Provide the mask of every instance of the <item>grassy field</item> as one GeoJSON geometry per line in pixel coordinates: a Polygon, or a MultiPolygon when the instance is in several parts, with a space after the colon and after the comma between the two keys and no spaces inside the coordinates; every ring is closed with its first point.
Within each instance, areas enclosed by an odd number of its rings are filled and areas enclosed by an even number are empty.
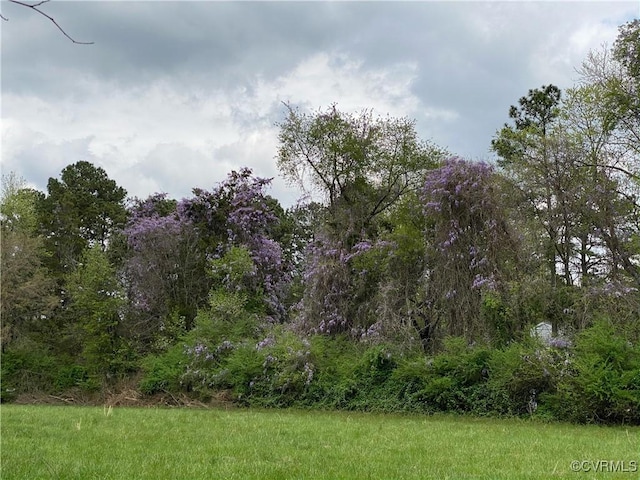
{"type": "Polygon", "coordinates": [[[549,479],[553,478],[588,479],[593,478],[634,480],[640,477],[640,469],[634,467],[640,459],[640,428],[579,426],[519,420],[485,419],[448,416],[403,416],[371,414],[279,411],[134,408],[114,408],[2,405],[1,410],[1,479],[12,479],[345,479],[549,479]],[[579,461],[578,472],[572,470],[572,461],[579,461]]]}

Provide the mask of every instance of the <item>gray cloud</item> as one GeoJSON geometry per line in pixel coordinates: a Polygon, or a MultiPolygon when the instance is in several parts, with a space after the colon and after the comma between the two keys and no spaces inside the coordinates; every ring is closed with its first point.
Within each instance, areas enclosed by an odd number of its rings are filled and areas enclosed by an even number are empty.
{"type": "MultiPolygon", "coordinates": [[[[492,134],[506,121],[508,108],[530,89],[551,82],[565,89],[576,79],[575,69],[589,50],[614,40],[618,25],[638,14],[637,2],[112,2],[52,2],[43,7],[76,39],[96,42],[90,46],[73,45],[45,19],[19,6],[3,3],[3,14],[10,18],[2,27],[3,170],[15,170],[44,190],[48,176],[57,176],[62,167],[83,158],[101,165],[133,195],[146,196],[159,188],[177,197],[188,195],[193,186],[209,187],[233,168],[248,165],[262,176],[276,176],[277,129],[273,125],[284,115],[282,100],[315,110],[336,101],[342,109],[374,108],[377,113],[415,117],[420,135],[469,158],[486,158],[492,134]]],[[[294,193],[276,179],[273,194],[291,204],[294,193]]]]}

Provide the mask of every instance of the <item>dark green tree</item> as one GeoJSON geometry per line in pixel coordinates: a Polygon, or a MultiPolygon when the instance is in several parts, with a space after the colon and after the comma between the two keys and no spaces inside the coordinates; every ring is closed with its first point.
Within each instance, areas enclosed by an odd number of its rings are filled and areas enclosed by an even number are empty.
{"type": "Polygon", "coordinates": [[[60,180],[53,178],[48,179],[47,195],[39,204],[39,214],[42,233],[45,239],[45,246],[51,254],[49,267],[58,274],[72,271],[76,267],[83,252],[86,248],[96,245],[104,251],[108,248],[109,241],[113,233],[124,226],[126,219],[126,211],[124,205],[126,191],[109,178],[104,170],[84,160],[65,167],[62,171],[60,180]]]}
{"type": "Polygon", "coordinates": [[[103,381],[111,374],[117,373],[122,362],[121,353],[122,337],[118,332],[125,303],[124,290],[118,279],[116,270],[98,244],[84,251],[80,263],[76,269],[68,275],[66,283],[68,291],[68,303],[66,315],[70,321],[67,333],[71,335],[78,346],[81,360],[90,374],[103,381]]]}

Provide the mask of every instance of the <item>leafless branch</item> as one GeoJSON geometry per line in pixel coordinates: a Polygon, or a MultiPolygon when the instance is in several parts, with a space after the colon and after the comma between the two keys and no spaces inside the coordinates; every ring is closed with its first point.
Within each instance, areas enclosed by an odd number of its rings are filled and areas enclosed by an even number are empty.
{"type": "Polygon", "coordinates": [[[609,169],[614,170],[620,172],[624,174],[630,178],[636,180],[640,180],[640,176],[624,168],[614,165],[602,165],[590,163],[583,161],[579,161],[580,165],[586,167],[600,167],[609,169]]]}
{"type": "MultiPolygon", "coordinates": [[[[86,42],[78,41],[73,38],[59,25],[55,19],[38,8],[44,4],[49,2],[51,0],[42,0],[38,2],[34,3],[28,3],[17,0],[9,0],[9,2],[31,9],[41,15],[50,20],[62,34],[75,44],[79,44],[86,45],[94,44],[94,42],[86,42]]],[[[6,21],[9,19],[1,15],[0,16],[1,18],[6,21]]]]}

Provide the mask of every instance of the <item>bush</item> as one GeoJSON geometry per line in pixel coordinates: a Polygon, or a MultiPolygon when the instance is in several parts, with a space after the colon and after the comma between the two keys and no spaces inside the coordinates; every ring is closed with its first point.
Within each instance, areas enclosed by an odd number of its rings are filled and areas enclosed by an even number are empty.
{"type": "Polygon", "coordinates": [[[460,392],[456,380],[447,376],[435,376],[428,381],[421,392],[421,399],[429,406],[441,411],[456,411],[465,409],[459,403],[460,392]]]}
{"type": "Polygon", "coordinates": [[[466,340],[461,337],[451,337],[444,340],[444,351],[433,359],[433,370],[436,375],[454,376],[461,385],[469,386],[482,381],[486,376],[486,371],[487,363],[491,351],[484,347],[478,346],[469,346],[466,340]]]}
{"type": "Polygon", "coordinates": [[[478,397],[477,391],[484,388],[487,374],[487,364],[490,351],[483,346],[470,346],[463,337],[450,337],[445,339],[443,352],[430,359],[428,375],[425,380],[424,388],[419,392],[419,398],[429,410],[467,412],[476,410],[475,402],[478,397]]]}
{"type": "Polygon", "coordinates": [[[246,343],[242,344],[232,352],[222,366],[213,382],[211,383],[211,387],[223,388],[231,388],[237,399],[242,402],[249,404],[253,398],[257,404],[269,404],[269,401],[258,401],[268,399],[268,389],[264,388],[260,388],[264,382],[265,371],[267,367],[265,354],[257,349],[254,342],[250,344],[246,343]]]}
{"type": "Polygon", "coordinates": [[[425,401],[425,392],[430,379],[433,374],[432,363],[423,354],[419,353],[410,357],[400,359],[397,367],[389,378],[389,382],[395,385],[398,398],[402,402],[403,410],[412,411],[426,411],[430,412],[434,411],[433,405],[428,405],[425,401]]]}
{"type": "Polygon", "coordinates": [[[54,383],[57,390],[61,391],[72,388],[77,387],[90,390],[96,390],[96,382],[92,382],[88,371],[86,367],[79,365],[71,365],[60,368],[57,373],[54,383]]]}
{"type": "Polygon", "coordinates": [[[311,357],[310,343],[308,339],[301,338],[285,328],[278,327],[255,347],[266,354],[263,365],[264,384],[276,405],[290,405],[295,402],[302,401],[314,377],[316,368],[311,357]]]}
{"type": "MultiPolygon", "coordinates": [[[[341,364],[345,353],[338,344],[344,346],[349,345],[353,350],[353,343],[341,342],[321,336],[302,338],[283,326],[275,326],[262,339],[253,344],[244,345],[230,356],[222,367],[225,374],[227,388],[231,388],[243,402],[253,405],[274,407],[299,406],[316,406],[335,407],[340,396],[338,392],[345,376],[342,372],[343,368],[341,364]]],[[[352,367],[354,357],[350,356],[348,364],[352,367]]]]}
{"type": "Polygon", "coordinates": [[[399,392],[398,385],[390,380],[397,366],[399,355],[391,346],[382,344],[366,348],[358,357],[350,374],[342,383],[342,399],[345,403],[342,408],[371,411],[395,411],[400,409],[399,392]]]}
{"type": "Polygon", "coordinates": [[[359,359],[360,353],[355,343],[348,339],[346,335],[337,335],[332,337],[323,335],[316,335],[308,338],[309,344],[310,358],[315,367],[314,376],[305,392],[303,399],[303,404],[323,408],[347,408],[349,393],[351,389],[351,381],[355,367],[359,359]]]}
{"type": "Polygon", "coordinates": [[[7,402],[12,400],[20,393],[51,390],[56,374],[57,367],[55,359],[37,348],[10,349],[2,354],[1,370],[2,386],[0,393],[0,401],[7,402]]]}
{"type": "Polygon", "coordinates": [[[640,424],[640,345],[633,344],[618,332],[610,322],[600,321],[577,336],[569,374],[562,378],[556,393],[548,397],[550,407],[558,418],[576,422],[595,422],[640,424]]]}
{"type": "Polygon", "coordinates": [[[145,394],[151,394],[165,392],[178,392],[182,387],[182,377],[187,361],[184,344],[177,344],[168,349],[165,353],[158,355],[150,355],[142,360],[143,375],[139,385],[140,390],[145,394]]]}
{"type": "Polygon", "coordinates": [[[519,343],[514,343],[502,349],[493,351],[488,364],[489,373],[488,388],[488,393],[493,403],[487,407],[500,414],[513,414],[517,415],[534,413],[537,409],[539,395],[555,391],[555,384],[558,374],[558,364],[557,359],[560,354],[555,352],[532,338],[519,343]]]}
{"type": "Polygon", "coordinates": [[[390,348],[384,345],[376,345],[365,350],[361,357],[354,371],[354,379],[359,385],[373,387],[382,385],[389,379],[397,365],[396,360],[390,348]]]}
{"type": "MultiPolygon", "coordinates": [[[[160,356],[149,356],[144,362],[145,373],[141,385],[142,392],[184,391],[204,399],[221,390],[230,390],[241,404],[274,407],[300,406],[357,410],[433,412],[439,411],[480,414],[555,416],[558,420],[640,423],[640,351],[609,325],[598,325],[578,335],[574,349],[562,344],[548,346],[529,338],[496,350],[482,345],[470,347],[464,338],[448,338],[442,353],[430,358],[417,351],[408,356],[391,345],[368,346],[354,342],[345,336],[322,336],[301,337],[283,325],[257,328],[257,323],[232,326],[218,321],[201,325],[185,337],[185,341],[160,356]],[[252,328],[254,338],[240,335],[252,328]]],[[[71,370],[68,377],[77,379],[82,372],[71,370]]]]}
{"type": "Polygon", "coordinates": [[[99,388],[99,382],[89,375],[86,367],[75,364],[70,358],[50,354],[39,344],[28,342],[14,348],[9,349],[2,354],[1,370],[2,386],[0,393],[0,401],[9,402],[22,393],[43,393],[54,394],[78,387],[86,391],[91,391],[99,388]]]}
{"type": "Polygon", "coordinates": [[[194,330],[188,336],[188,342],[195,343],[199,341],[212,344],[217,344],[226,340],[231,341],[238,341],[249,338],[254,338],[258,333],[259,317],[248,310],[247,297],[241,293],[232,293],[221,289],[211,291],[209,298],[209,309],[199,311],[196,317],[194,330]]]}

